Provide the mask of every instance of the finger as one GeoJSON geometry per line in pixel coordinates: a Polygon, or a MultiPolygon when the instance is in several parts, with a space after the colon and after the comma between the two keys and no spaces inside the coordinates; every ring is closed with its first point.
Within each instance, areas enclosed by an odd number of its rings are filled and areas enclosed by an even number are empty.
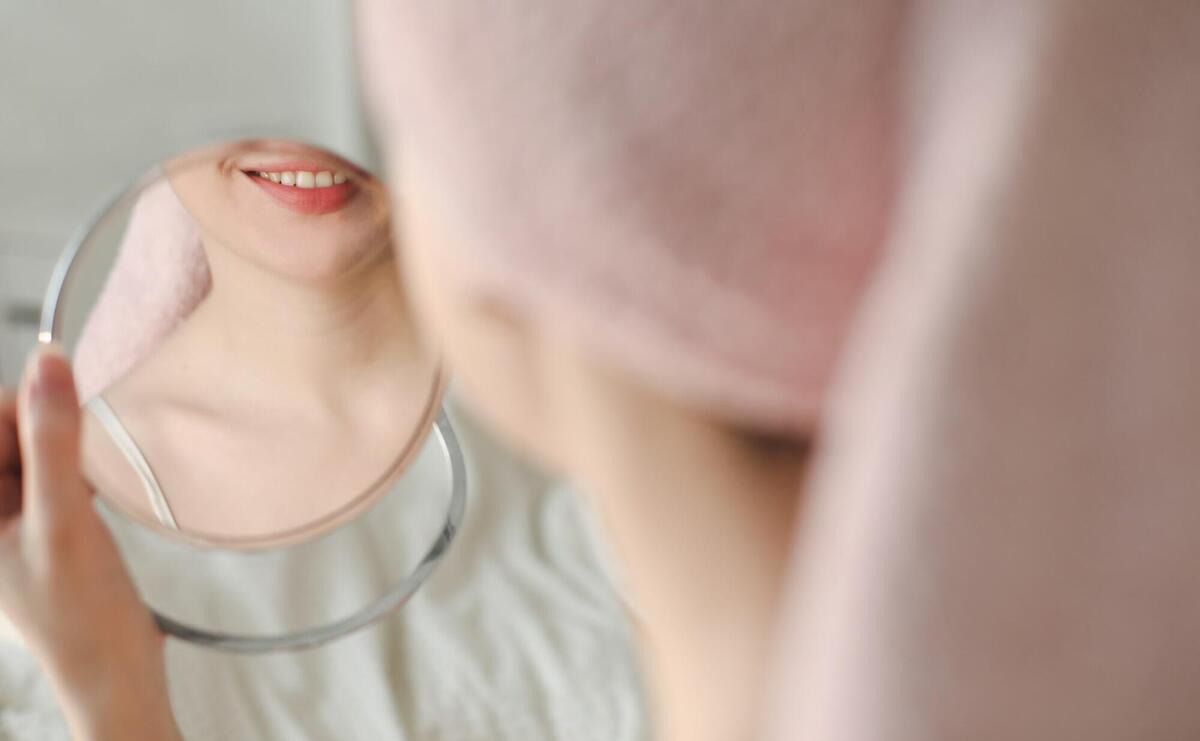
{"type": "Polygon", "coordinates": [[[54,524],[68,521],[76,509],[89,503],[80,471],[80,413],[70,364],[56,347],[46,345],[33,355],[27,367],[18,405],[18,433],[21,455],[25,514],[36,524],[54,524]]]}

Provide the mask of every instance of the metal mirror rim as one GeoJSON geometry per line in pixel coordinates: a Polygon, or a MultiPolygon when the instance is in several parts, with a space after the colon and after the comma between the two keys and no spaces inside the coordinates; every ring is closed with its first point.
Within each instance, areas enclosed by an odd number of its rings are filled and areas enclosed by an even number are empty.
{"type": "MultiPolygon", "coordinates": [[[[440,409],[433,427],[451,469],[451,493],[445,523],[415,570],[377,599],[346,617],[317,627],[274,636],[248,636],[204,630],[170,618],[149,607],[156,622],[165,633],[196,644],[229,652],[254,653],[315,647],[373,623],[405,604],[439,564],[460,528],[465,515],[467,476],[461,448],[444,409],[440,409]]],[[[63,300],[75,275],[74,267],[88,244],[90,235],[125,204],[137,198],[147,187],[164,175],[158,165],[149,168],[130,185],[120,189],[102,202],[99,208],[77,228],[55,264],[42,305],[37,342],[44,344],[53,343],[61,337],[63,300]]],[[[370,507],[360,512],[357,516],[369,516],[370,507]]]]}

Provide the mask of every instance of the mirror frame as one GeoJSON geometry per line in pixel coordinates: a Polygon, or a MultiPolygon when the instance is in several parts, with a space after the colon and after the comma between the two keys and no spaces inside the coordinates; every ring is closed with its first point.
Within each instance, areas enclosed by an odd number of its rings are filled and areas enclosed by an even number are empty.
{"type": "MultiPolygon", "coordinates": [[[[402,452],[375,485],[320,521],[277,535],[249,538],[189,537],[186,531],[173,531],[130,512],[119,503],[105,496],[104,504],[119,515],[168,538],[202,548],[251,552],[264,548],[279,548],[324,536],[358,517],[369,516],[377,488],[392,482],[434,433],[451,472],[451,490],[445,521],[415,569],[380,596],[341,619],[312,628],[271,636],[252,636],[210,631],[164,616],[147,604],[163,632],[195,644],[230,652],[253,653],[310,648],[364,628],[404,605],[433,572],[460,530],[465,515],[467,491],[467,472],[460,444],[442,404],[447,380],[439,365],[435,385],[418,432],[409,440],[402,452]]],[[[134,204],[147,187],[165,176],[158,162],[145,169],[142,175],[103,201],[100,207],[76,230],[56,262],[42,304],[38,335],[39,344],[57,343],[62,337],[65,299],[76,276],[81,259],[90,254],[94,235],[134,204]]],[[[321,145],[299,142],[323,149],[321,145]]]]}

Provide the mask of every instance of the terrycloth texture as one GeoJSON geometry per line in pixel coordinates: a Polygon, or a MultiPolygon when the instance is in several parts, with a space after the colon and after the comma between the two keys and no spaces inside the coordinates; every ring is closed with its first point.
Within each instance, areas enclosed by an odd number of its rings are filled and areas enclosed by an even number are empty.
{"type": "Polygon", "coordinates": [[[1163,741],[1200,738],[1200,580],[1200,342],[1195,325],[1200,308],[1200,5],[1186,1],[952,2],[928,2],[912,24],[908,155],[883,283],[851,352],[811,513],[800,541],[790,675],[782,690],[780,739],[900,741],[1062,739],[1163,741]]]}
{"type": "Polygon", "coordinates": [[[424,220],[446,231],[480,288],[575,336],[663,392],[759,428],[811,429],[844,336],[883,237],[891,191],[890,108],[900,3],[726,2],[519,2],[376,0],[359,4],[364,75],[396,173],[420,187],[405,191],[424,220]]]}
{"type": "Polygon", "coordinates": [[[81,398],[86,399],[99,392],[126,373],[144,357],[193,310],[208,292],[211,279],[201,243],[198,225],[178,200],[168,181],[164,179],[146,189],[133,208],[127,228],[111,271],[86,323],[74,352],[76,376],[81,398]]]}

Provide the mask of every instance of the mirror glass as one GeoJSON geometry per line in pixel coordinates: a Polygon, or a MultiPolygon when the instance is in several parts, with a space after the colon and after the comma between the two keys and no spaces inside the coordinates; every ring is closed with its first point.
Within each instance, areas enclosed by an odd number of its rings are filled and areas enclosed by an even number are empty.
{"type": "Polygon", "coordinates": [[[243,140],[189,151],[158,164],[108,205],[63,256],[46,300],[41,339],[57,341],[73,356],[84,410],[84,469],[146,600],[170,632],[227,648],[251,650],[316,643],[370,621],[404,601],[441,555],[462,513],[463,471],[450,423],[440,411],[444,383],[438,359],[424,349],[415,333],[393,259],[387,192],[377,176],[330,151],[287,140],[243,140]]]}

